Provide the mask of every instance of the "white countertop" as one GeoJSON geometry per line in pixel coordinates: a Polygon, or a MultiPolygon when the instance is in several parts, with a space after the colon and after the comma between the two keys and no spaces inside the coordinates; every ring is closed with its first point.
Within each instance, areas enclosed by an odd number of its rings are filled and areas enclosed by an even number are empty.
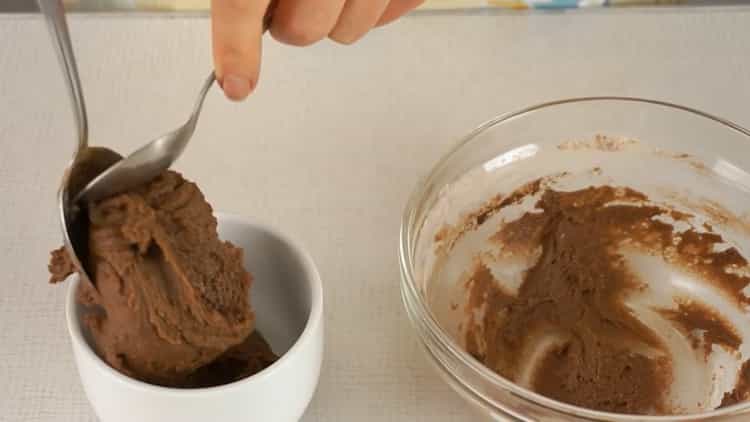
{"type": "MultiPolygon", "coordinates": [[[[215,89],[208,100],[197,133],[177,168],[199,183],[215,208],[268,222],[299,238],[310,249],[324,279],[327,322],[326,357],[318,391],[303,421],[469,421],[471,409],[440,380],[426,361],[400,302],[397,245],[399,221],[405,201],[418,180],[458,137],[493,115],[549,99],[603,94],[653,97],[693,106],[750,127],[750,8],[612,11],[454,16],[439,14],[412,16],[350,48],[326,42],[304,50],[267,42],[260,90],[244,104],[229,104],[215,89]]],[[[72,149],[74,128],[68,100],[45,26],[37,16],[0,16],[0,266],[6,273],[0,288],[0,421],[95,421],[77,378],[63,318],[64,286],[48,286],[46,267],[49,250],[61,243],[53,195],[72,149]]],[[[210,68],[209,25],[207,19],[103,16],[75,16],[70,23],[89,110],[92,142],[127,151],[180,123],[186,117],[198,88],[210,68]]]]}

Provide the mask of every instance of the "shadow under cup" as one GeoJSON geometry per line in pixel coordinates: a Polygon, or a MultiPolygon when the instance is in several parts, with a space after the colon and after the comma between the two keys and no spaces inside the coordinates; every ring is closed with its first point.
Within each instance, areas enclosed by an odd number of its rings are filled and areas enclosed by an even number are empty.
{"type": "Polygon", "coordinates": [[[251,301],[256,317],[256,328],[264,336],[279,359],[269,367],[250,377],[220,386],[194,389],[177,389],[152,385],[128,377],[111,368],[94,352],[86,329],[80,323],[81,310],[76,301],[76,292],[79,281],[75,276],[69,287],[66,313],[77,366],[86,393],[99,418],[105,422],[136,421],[145,422],[170,420],[191,421],[237,421],[246,419],[292,421],[301,417],[317,386],[323,350],[322,287],[318,273],[312,260],[300,247],[284,236],[266,227],[249,223],[240,218],[224,214],[217,214],[219,237],[243,249],[245,268],[252,274],[251,301]]]}

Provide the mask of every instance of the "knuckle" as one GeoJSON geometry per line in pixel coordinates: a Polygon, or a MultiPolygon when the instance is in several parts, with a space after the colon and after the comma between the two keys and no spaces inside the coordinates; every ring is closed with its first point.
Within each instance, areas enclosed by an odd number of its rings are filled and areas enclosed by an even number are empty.
{"type": "Polygon", "coordinates": [[[334,30],[329,36],[330,39],[338,43],[345,45],[350,45],[356,42],[362,38],[365,35],[363,34],[348,32],[338,31],[334,30]]]}
{"type": "Polygon", "coordinates": [[[326,36],[326,28],[322,25],[303,16],[296,15],[292,15],[280,22],[274,21],[271,30],[272,35],[277,39],[282,42],[298,46],[305,46],[310,45],[322,39],[326,36]]]}

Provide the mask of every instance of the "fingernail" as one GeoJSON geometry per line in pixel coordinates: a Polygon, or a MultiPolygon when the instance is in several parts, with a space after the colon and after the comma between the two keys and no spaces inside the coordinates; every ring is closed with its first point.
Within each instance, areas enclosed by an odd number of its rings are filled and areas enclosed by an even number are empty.
{"type": "Polygon", "coordinates": [[[234,101],[238,101],[242,100],[248,96],[252,88],[251,81],[240,76],[230,74],[225,76],[223,79],[222,87],[227,97],[234,101]]]}

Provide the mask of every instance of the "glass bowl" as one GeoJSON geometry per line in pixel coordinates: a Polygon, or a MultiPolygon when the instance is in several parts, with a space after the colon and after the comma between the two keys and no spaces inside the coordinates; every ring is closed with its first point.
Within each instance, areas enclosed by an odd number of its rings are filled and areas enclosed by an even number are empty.
{"type": "MultiPolygon", "coordinates": [[[[610,175],[608,181],[635,187],[649,194],[669,192],[694,200],[708,200],[745,222],[750,221],[750,132],[729,121],[686,107],[659,101],[618,97],[591,97],[554,101],[496,117],[475,129],[437,163],[411,196],[402,219],[400,238],[401,293],[406,310],[430,360],[449,385],[483,414],[497,420],[548,421],[737,421],[750,419],[750,402],[699,413],[667,416],[627,415],[590,410],[547,398],[513,383],[490,370],[463,349],[459,336],[460,326],[455,313],[461,293],[458,284],[431,276],[435,260],[435,238],[446,224],[452,224],[498,193],[507,193],[533,179],[563,172],[576,174],[595,167],[610,175]],[[582,145],[589,140],[605,140],[596,148],[562,148],[561,145],[582,145]],[[638,140],[637,147],[628,147],[630,139],[638,140]],[[606,139],[626,140],[621,145],[606,139]]],[[[740,250],[750,250],[749,224],[734,224],[732,238],[745,246],[740,250]]],[[[589,172],[592,183],[597,183],[597,173],[589,172]]],[[[722,225],[708,216],[710,223],[722,225]]]]}

